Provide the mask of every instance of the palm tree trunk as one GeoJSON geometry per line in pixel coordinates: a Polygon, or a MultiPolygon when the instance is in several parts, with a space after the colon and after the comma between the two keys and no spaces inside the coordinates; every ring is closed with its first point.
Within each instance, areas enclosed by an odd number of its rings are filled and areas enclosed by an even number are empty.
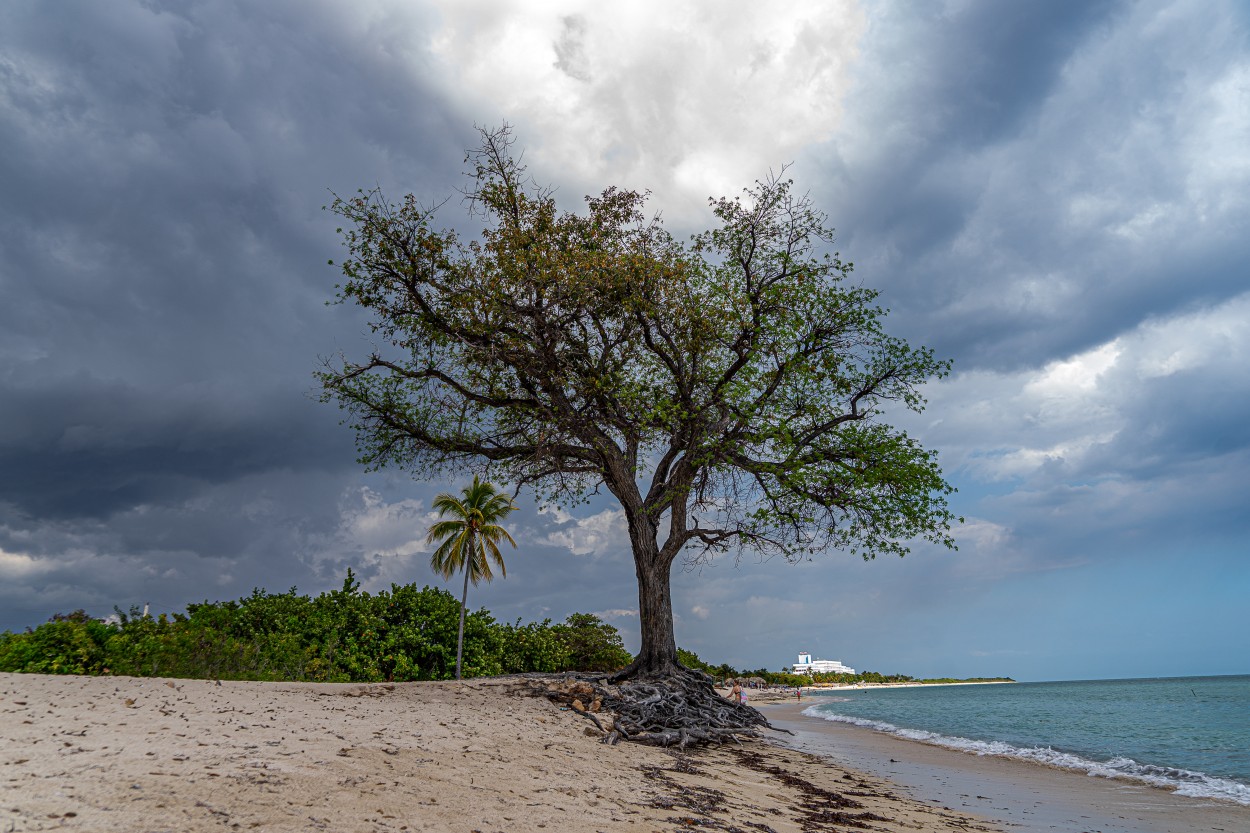
{"type": "Polygon", "coordinates": [[[456,663],[456,679],[461,681],[462,673],[462,655],[466,614],[466,607],[467,591],[469,580],[469,572],[467,565],[464,571],[465,575],[460,614],[456,663]]]}
{"type": "Polygon", "coordinates": [[[464,564],[464,577],[458,635],[456,666],[456,681],[462,680],[462,657],[466,612],[467,590],[469,582],[470,568],[470,560],[473,555],[474,537],[471,533],[468,542],[469,548],[464,564]]]}

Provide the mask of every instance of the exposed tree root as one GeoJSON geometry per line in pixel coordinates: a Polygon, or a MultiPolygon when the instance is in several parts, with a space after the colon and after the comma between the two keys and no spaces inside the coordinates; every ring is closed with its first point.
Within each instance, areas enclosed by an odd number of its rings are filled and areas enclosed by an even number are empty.
{"type": "Polygon", "coordinates": [[[636,678],[613,684],[607,678],[588,675],[549,675],[528,678],[528,690],[565,705],[594,723],[604,735],[601,741],[611,745],[623,740],[665,747],[683,748],[694,745],[736,742],[745,737],[760,737],[762,728],[773,728],[758,710],[718,695],[709,677],[682,668],[676,673],[636,678]],[[606,726],[597,713],[608,710],[614,716],[606,726]]]}

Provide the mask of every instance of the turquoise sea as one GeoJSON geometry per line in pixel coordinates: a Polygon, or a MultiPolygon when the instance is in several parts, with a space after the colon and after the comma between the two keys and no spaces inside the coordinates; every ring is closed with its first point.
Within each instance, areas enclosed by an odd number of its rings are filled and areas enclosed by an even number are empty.
{"type": "Polygon", "coordinates": [[[1218,798],[1250,806],[1250,675],[1232,676],[882,688],[813,693],[804,714],[870,728],[911,739],[986,755],[1012,757],[1109,778],[1131,778],[1192,796],[1218,798]]]}

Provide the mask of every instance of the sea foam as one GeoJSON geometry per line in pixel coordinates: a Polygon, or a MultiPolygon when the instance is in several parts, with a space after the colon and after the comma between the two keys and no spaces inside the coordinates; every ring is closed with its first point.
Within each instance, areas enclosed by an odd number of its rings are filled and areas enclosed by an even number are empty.
{"type": "Polygon", "coordinates": [[[1189,770],[1140,763],[1128,757],[1118,757],[1102,762],[1045,747],[1022,748],[1000,741],[983,741],[951,736],[924,730],[903,728],[886,722],[822,711],[823,703],[804,709],[803,714],[829,721],[859,726],[910,740],[931,744],[981,756],[1006,757],[1082,773],[1095,777],[1130,779],[1191,797],[1219,799],[1250,806],[1250,786],[1233,781],[1189,770]]]}

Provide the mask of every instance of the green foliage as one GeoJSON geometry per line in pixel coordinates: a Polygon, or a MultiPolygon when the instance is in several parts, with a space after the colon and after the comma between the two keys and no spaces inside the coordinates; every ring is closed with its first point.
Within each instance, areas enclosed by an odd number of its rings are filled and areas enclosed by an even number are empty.
{"type": "Polygon", "coordinates": [[[499,540],[507,540],[515,548],[516,544],[508,532],[496,523],[516,509],[507,495],[498,492],[493,484],[481,481],[475,474],[472,484],[464,489],[460,498],[449,494],[440,494],[433,500],[433,508],[437,510],[440,519],[428,530],[427,543],[440,543],[431,555],[431,567],[446,579],[458,572],[468,571],[466,577],[475,587],[482,580],[489,582],[493,579],[492,562],[498,567],[502,575],[506,577],[506,568],[498,546],[499,540]]]}
{"type": "Polygon", "coordinates": [[[83,610],[55,616],[47,623],[23,635],[14,635],[6,632],[0,639],[0,670],[56,674],[99,674],[105,670],[107,649],[110,640],[116,633],[116,627],[91,619],[83,610]]]}
{"type": "MultiPolygon", "coordinates": [[[[785,178],[769,177],[735,197],[711,200],[714,227],[681,244],[648,216],[647,195],[613,186],[587,201],[584,215],[559,211],[551,190],[535,185],[511,151],[512,129],[482,130],[482,147],[469,153],[469,205],[485,221],[475,240],[433,225],[434,213],[410,194],[395,204],[377,190],[334,201],[329,209],[344,220],[341,301],[366,309],[381,349],[361,361],[334,361],[319,374],[325,397],[347,411],[364,464],[421,470],[490,466],[554,499],[576,500],[601,483],[657,525],[669,518],[664,562],[688,545],[695,552],[738,547],[800,559],[829,546],[872,556],[904,552],[918,538],[953,547],[947,485],[934,454],[882,419],[885,409],[922,411],[924,383],[948,375],[950,364],[887,333],[876,292],[851,279],[852,265],[826,250],[833,234],[825,216],[785,178]],[[650,488],[639,486],[650,460],[650,488]]],[[[656,558],[651,542],[634,541],[636,558],[656,558]]]]}
{"type": "Polygon", "coordinates": [[[592,614],[573,613],[561,624],[553,629],[568,651],[568,667],[583,671],[613,671],[628,665],[632,658],[625,649],[621,638],[615,627],[602,621],[592,614]]]}
{"type": "MultiPolygon", "coordinates": [[[[292,590],[277,595],[258,589],[243,599],[189,605],[186,613],[155,618],[119,611],[117,624],[95,620],[82,611],[60,616],[24,633],[0,633],[0,671],[66,674],[107,674],[214,679],[352,682],[439,680],[454,678],[460,601],[438,588],[394,585],[378,594],[363,593],[350,569],[341,588],[312,598],[292,590]]],[[[565,623],[498,624],[485,609],[467,613],[464,628],[463,669],[465,677],[534,671],[615,670],[631,661],[615,628],[588,614],[572,614],[565,623]]]]}
{"type": "Polygon", "coordinates": [[[604,622],[592,614],[573,613],[563,623],[554,625],[548,620],[538,623],[506,625],[499,629],[501,673],[512,673],[524,671],[554,672],[564,670],[613,672],[627,665],[632,659],[615,627],[604,622]]]}
{"type": "Polygon", "coordinates": [[[549,620],[523,625],[519,621],[513,625],[504,625],[499,632],[499,655],[501,673],[514,673],[526,671],[551,672],[572,668],[570,651],[549,620]]]}
{"type": "Polygon", "coordinates": [[[678,661],[685,667],[692,670],[697,670],[706,673],[715,678],[719,679],[728,676],[733,676],[737,673],[731,668],[725,665],[725,669],[732,673],[726,674],[721,674],[720,669],[710,665],[699,658],[697,654],[691,651],[678,647],[677,650],[678,661]]]}
{"type": "Polygon", "coordinates": [[[852,265],[828,250],[833,233],[824,214],[780,176],[758,181],[738,198],[712,199],[713,227],[682,244],[666,232],[642,193],[613,186],[586,200],[585,213],[561,212],[551,190],[535,184],[511,149],[512,129],[482,130],[482,146],[468,153],[467,203],[483,224],[472,238],[434,224],[435,212],[411,195],[393,203],[378,189],[332,201],[345,251],[337,301],[364,309],[379,347],[366,357],[328,359],[319,375],[324,401],[337,403],[355,433],[361,462],[372,469],[393,466],[425,475],[443,470],[489,470],[553,503],[577,502],[604,486],[624,507],[640,587],[642,650],[632,673],[672,671],[677,657],[669,590],[671,568],[680,554],[695,560],[733,549],[800,560],[827,549],[841,549],[869,559],[880,553],[904,554],[919,539],[954,548],[948,485],[933,453],[883,419],[887,411],[922,411],[924,384],[949,374],[950,364],[887,333],[876,292],[852,279],[852,265]]]}

